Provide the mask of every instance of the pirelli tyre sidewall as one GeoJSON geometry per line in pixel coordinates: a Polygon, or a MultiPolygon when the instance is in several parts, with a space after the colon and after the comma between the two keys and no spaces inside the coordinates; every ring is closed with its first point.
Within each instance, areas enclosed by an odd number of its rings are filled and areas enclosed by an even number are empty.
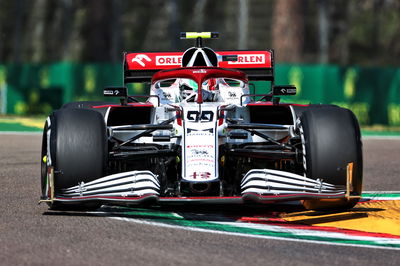
{"type": "MultiPolygon", "coordinates": [[[[42,158],[47,155],[47,162],[49,159],[54,170],[54,186],[55,194],[59,193],[62,189],[77,185],[82,182],[89,182],[104,176],[107,163],[107,141],[106,128],[103,116],[98,112],[85,109],[69,108],[56,111],[50,115],[45,125],[42,144],[42,158]]],[[[42,192],[45,191],[47,165],[42,160],[42,192]]]]}
{"type": "MultiPolygon", "coordinates": [[[[363,171],[362,146],[360,130],[358,122],[355,116],[350,110],[330,105],[316,105],[310,107],[300,115],[300,120],[299,129],[302,140],[303,158],[303,165],[306,176],[313,179],[321,179],[325,182],[337,185],[346,185],[347,175],[346,167],[348,163],[354,162],[353,175],[353,186],[352,195],[361,195],[363,171]]],[[[349,200],[345,199],[325,199],[323,200],[304,200],[303,205],[308,209],[319,210],[346,209],[351,208],[358,202],[358,198],[349,200]]]]}

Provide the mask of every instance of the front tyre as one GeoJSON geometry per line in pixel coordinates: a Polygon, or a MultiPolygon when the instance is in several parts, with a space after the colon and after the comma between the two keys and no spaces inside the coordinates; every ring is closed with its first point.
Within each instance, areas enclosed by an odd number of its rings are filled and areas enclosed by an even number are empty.
{"type": "MultiPolygon", "coordinates": [[[[350,195],[360,196],[362,189],[362,169],[363,165],[362,154],[362,146],[360,130],[356,117],[350,110],[335,106],[325,105],[311,106],[301,114],[300,120],[299,129],[302,140],[303,150],[303,163],[306,176],[313,179],[321,179],[325,182],[337,185],[345,186],[347,178],[346,169],[347,164],[353,162],[353,187],[350,195]]],[[[353,198],[349,200],[345,199],[320,199],[304,200],[303,204],[306,209],[317,210],[333,210],[348,209],[354,207],[358,200],[353,198]]]]}
{"type": "MultiPolygon", "coordinates": [[[[42,197],[45,198],[49,196],[49,187],[48,172],[50,165],[54,170],[54,191],[56,195],[66,188],[77,185],[81,182],[89,182],[99,178],[105,175],[105,168],[107,164],[107,141],[106,128],[103,116],[99,113],[95,111],[84,109],[69,108],[56,111],[50,115],[45,124],[42,143],[41,169],[42,197]]],[[[57,208],[63,205],[52,203],[49,207],[57,208]]]]}

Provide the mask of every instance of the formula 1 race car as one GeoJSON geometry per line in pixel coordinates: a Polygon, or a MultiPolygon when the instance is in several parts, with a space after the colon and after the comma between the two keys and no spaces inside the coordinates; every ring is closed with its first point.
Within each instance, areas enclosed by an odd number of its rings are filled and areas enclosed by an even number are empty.
{"type": "Polygon", "coordinates": [[[294,86],[278,86],[274,84],[274,54],[272,50],[258,51],[215,51],[202,45],[203,38],[216,38],[218,33],[181,33],[181,39],[196,39],[196,46],[188,49],[184,52],[172,52],[124,53],[124,83],[140,82],[149,84],[150,95],[128,96],[126,87],[110,87],[104,89],[104,97],[120,97],[120,104],[101,102],[74,102],[66,104],[47,118],[43,134],[41,162],[41,172],[42,202],[47,202],[53,208],[97,207],[103,204],[127,205],[146,204],[213,203],[271,203],[282,201],[301,200],[306,209],[351,209],[360,199],[362,182],[362,146],[359,126],[356,118],[350,110],[331,105],[304,105],[280,103],[279,95],[292,95],[297,92],[294,86]],[[255,94],[253,81],[270,81],[262,94],[255,94]]]}

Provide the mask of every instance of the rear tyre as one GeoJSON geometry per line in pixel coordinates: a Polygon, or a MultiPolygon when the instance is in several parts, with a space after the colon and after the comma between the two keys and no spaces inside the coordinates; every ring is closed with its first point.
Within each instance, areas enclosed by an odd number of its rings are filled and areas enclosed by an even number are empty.
{"type": "MultiPolygon", "coordinates": [[[[341,108],[336,106],[322,105],[317,106],[312,106],[301,114],[299,128],[303,146],[303,163],[306,176],[313,179],[321,179],[325,182],[337,185],[346,185],[347,175],[346,168],[348,163],[353,162],[353,187],[350,195],[361,195],[362,187],[362,169],[363,165],[361,136],[358,122],[355,116],[350,110],[341,108]]],[[[333,210],[348,209],[354,207],[359,199],[319,199],[317,200],[304,200],[303,204],[306,209],[317,210],[333,210]]]]}
{"type": "Polygon", "coordinates": [[[62,109],[69,109],[73,108],[84,109],[97,109],[92,107],[98,107],[110,105],[116,104],[114,103],[107,102],[101,101],[79,101],[77,102],[72,102],[64,104],[61,108],[62,109]]]}
{"type": "MultiPolygon", "coordinates": [[[[104,176],[107,162],[107,143],[106,128],[103,116],[99,113],[91,110],[71,108],[59,110],[51,114],[47,120],[44,129],[42,144],[42,158],[41,162],[42,188],[42,194],[44,198],[48,197],[48,186],[47,173],[50,166],[54,167],[54,190],[55,194],[59,193],[62,189],[77,185],[81,182],[89,182],[104,176]]],[[[50,204],[50,208],[63,208],[69,205],[58,204],[50,204]]],[[[83,206],[74,205],[72,208],[83,206]]],[[[95,207],[86,204],[85,206],[95,207]]]]}
{"type": "Polygon", "coordinates": [[[77,102],[72,102],[64,104],[61,108],[62,109],[69,109],[74,108],[83,109],[87,109],[96,111],[102,114],[103,116],[104,117],[109,105],[115,105],[115,103],[106,102],[100,101],[81,101],[77,102]]]}

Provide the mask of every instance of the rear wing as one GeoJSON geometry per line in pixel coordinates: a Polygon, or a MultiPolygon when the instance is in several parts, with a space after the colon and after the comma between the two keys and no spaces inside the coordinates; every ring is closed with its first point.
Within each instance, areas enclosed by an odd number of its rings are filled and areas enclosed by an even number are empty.
{"type": "MultiPolygon", "coordinates": [[[[124,53],[124,83],[143,82],[149,82],[155,73],[161,70],[178,68],[182,67],[182,57],[185,52],[147,52],[145,53],[124,53]]],[[[264,51],[219,51],[215,52],[219,60],[218,67],[225,68],[237,69],[246,73],[249,80],[262,80],[274,82],[274,55],[273,50],[266,50],[264,51]],[[226,61],[233,57],[235,57],[236,61],[226,61]]]]}

